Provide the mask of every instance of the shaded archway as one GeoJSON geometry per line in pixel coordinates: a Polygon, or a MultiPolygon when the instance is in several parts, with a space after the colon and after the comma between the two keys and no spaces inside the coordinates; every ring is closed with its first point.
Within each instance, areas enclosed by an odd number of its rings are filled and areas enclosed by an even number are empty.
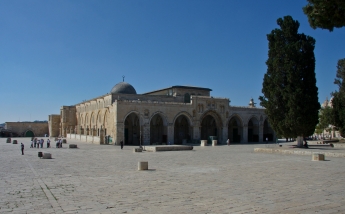
{"type": "MultiPolygon", "coordinates": [[[[201,140],[208,140],[210,141],[209,137],[217,137],[218,135],[218,130],[216,121],[214,117],[210,115],[206,115],[202,120],[201,125],[201,140]]],[[[208,143],[210,143],[209,141],[208,143]]]]}
{"type": "Polygon", "coordinates": [[[263,139],[265,142],[267,137],[268,141],[273,141],[274,139],[274,132],[269,123],[267,119],[266,118],[264,122],[263,133],[263,139]]]}
{"type": "Polygon", "coordinates": [[[248,125],[248,142],[259,142],[259,121],[254,117],[253,117],[249,120],[248,125]]]}
{"type": "Polygon", "coordinates": [[[233,143],[240,143],[243,138],[243,126],[242,122],[238,116],[233,116],[230,120],[228,124],[228,139],[230,139],[230,142],[233,143]]]}
{"type": "Polygon", "coordinates": [[[153,116],[150,122],[150,144],[153,145],[160,145],[164,143],[165,145],[167,142],[167,129],[166,125],[165,125],[162,117],[158,114],[157,114],[153,116]]]}
{"type": "Polygon", "coordinates": [[[189,140],[190,142],[191,134],[191,130],[188,119],[185,115],[180,115],[180,116],[176,118],[174,126],[174,144],[186,144],[189,140]]]}
{"type": "Polygon", "coordinates": [[[34,133],[30,130],[27,130],[25,133],[25,137],[35,137],[34,133]]]}
{"type": "Polygon", "coordinates": [[[128,115],[125,120],[124,133],[124,143],[127,145],[139,145],[140,143],[140,123],[138,115],[136,113],[132,113],[128,115]]]}

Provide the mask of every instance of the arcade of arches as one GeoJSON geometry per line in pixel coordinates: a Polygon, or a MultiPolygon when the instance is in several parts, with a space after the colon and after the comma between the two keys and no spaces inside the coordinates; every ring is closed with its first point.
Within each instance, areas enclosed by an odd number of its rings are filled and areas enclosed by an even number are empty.
{"type": "MultiPolygon", "coordinates": [[[[149,145],[173,144],[180,145],[193,143],[192,138],[194,129],[188,117],[184,115],[181,115],[176,118],[173,125],[173,142],[169,142],[168,129],[167,123],[165,122],[164,117],[160,114],[155,114],[150,121],[150,138],[149,145]]],[[[248,120],[248,125],[244,126],[242,120],[239,116],[234,116],[228,121],[227,132],[227,137],[231,143],[241,143],[245,142],[245,138],[247,138],[247,142],[259,142],[260,140],[265,141],[267,137],[269,142],[274,140],[274,133],[266,118],[261,126],[257,118],[253,117],[248,120]],[[260,127],[262,127],[262,131],[260,131],[260,127]],[[259,137],[261,132],[261,138],[259,137]]],[[[131,113],[126,117],[124,125],[124,143],[127,145],[144,145],[143,136],[140,123],[140,120],[137,113],[131,113]]],[[[213,115],[206,115],[202,120],[200,128],[200,140],[210,140],[210,136],[214,139],[219,139],[222,135],[222,128],[219,121],[217,126],[217,121],[213,115]]]]}
{"type": "Polygon", "coordinates": [[[213,97],[210,93],[211,89],[207,88],[187,86],[174,86],[141,94],[137,94],[133,86],[125,82],[120,82],[113,87],[110,93],[85,101],[74,106],[61,106],[59,115],[50,115],[49,126],[50,133],[73,139],[100,144],[120,144],[121,140],[126,145],[150,145],[173,144],[181,145],[186,144],[199,144],[201,140],[218,140],[218,144],[225,144],[228,138],[231,143],[262,142],[266,140],[274,141],[276,137],[268,122],[264,108],[256,107],[252,100],[247,107],[230,105],[230,99],[213,97]]]}

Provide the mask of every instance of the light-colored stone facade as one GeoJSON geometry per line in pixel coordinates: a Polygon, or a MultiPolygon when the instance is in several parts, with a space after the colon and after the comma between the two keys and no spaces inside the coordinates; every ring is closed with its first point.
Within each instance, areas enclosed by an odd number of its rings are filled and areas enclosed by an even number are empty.
{"type": "Polygon", "coordinates": [[[48,119],[49,125],[49,132],[50,136],[59,136],[60,131],[60,127],[61,117],[60,115],[49,115],[48,119]]]}
{"type": "Polygon", "coordinates": [[[23,137],[42,137],[49,134],[48,125],[48,123],[46,122],[6,122],[5,125],[5,129],[10,130],[13,132],[18,134],[18,136],[23,137]]]}
{"type": "Polygon", "coordinates": [[[248,107],[231,106],[229,98],[219,98],[210,96],[211,89],[198,87],[182,86],[175,86],[142,94],[136,94],[135,89],[127,83],[122,82],[113,87],[112,93],[95,98],[78,104],[74,106],[62,106],[60,110],[61,121],[58,128],[49,120],[51,128],[60,130],[59,135],[69,138],[90,142],[102,144],[108,140],[112,143],[119,144],[123,140],[125,145],[185,144],[200,143],[200,140],[208,140],[211,144],[213,140],[217,140],[218,144],[225,144],[228,137],[232,143],[262,142],[267,138],[271,141],[275,141],[275,134],[269,124],[263,108],[257,108],[252,101],[248,107]],[[121,88],[121,90],[114,90],[114,88],[121,88]],[[132,87],[128,91],[126,87],[132,87]]]}

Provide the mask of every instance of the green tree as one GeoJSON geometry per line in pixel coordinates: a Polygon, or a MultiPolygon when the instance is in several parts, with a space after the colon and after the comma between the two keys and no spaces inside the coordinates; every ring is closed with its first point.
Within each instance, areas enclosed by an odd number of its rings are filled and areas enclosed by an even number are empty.
{"type": "MultiPolygon", "coordinates": [[[[300,136],[304,137],[312,135],[318,122],[318,111],[320,107],[318,100],[318,88],[316,87],[315,68],[315,59],[314,54],[315,40],[311,37],[298,33],[299,22],[294,20],[290,15],[283,18],[278,18],[277,23],[281,28],[272,30],[267,36],[269,42],[268,59],[266,62],[267,66],[267,72],[264,76],[262,92],[264,96],[259,97],[261,106],[266,107],[265,111],[274,130],[279,134],[287,138],[300,136]]],[[[299,146],[302,146],[302,142],[299,142],[299,146]]]]}
{"type": "Polygon", "coordinates": [[[329,126],[330,125],[334,125],[333,108],[330,107],[330,106],[326,106],[322,108],[321,108],[319,112],[319,122],[316,127],[316,132],[319,134],[323,132],[323,130],[330,131],[329,126]]]}
{"type": "Polygon", "coordinates": [[[333,114],[334,124],[339,130],[342,137],[345,137],[345,81],[344,83],[345,75],[345,58],[338,61],[336,77],[334,84],[338,85],[339,89],[339,91],[333,92],[332,95],[333,96],[332,100],[333,114]]]}
{"type": "Polygon", "coordinates": [[[340,28],[345,26],[345,0],[308,0],[309,3],[303,8],[304,13],[307,15],[310,26],[314,29],[318,28],[327,29],[332,32],[334,27],[340,28]]]}

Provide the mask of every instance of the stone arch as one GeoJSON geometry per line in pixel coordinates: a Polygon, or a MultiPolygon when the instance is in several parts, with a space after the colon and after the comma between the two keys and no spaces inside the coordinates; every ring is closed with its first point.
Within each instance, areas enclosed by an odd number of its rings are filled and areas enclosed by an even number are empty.
{"type": "Polygon", "coordinates": [[[35,137],[35,135],[33,131],[29,129],[24,132],[24,137],[35,137]]]}
{"type": "Polygon", "coordinates": [[[167,120],[165,116],[162,112],[155,112],[150,119],[150,144],[166,144],[167,142],[167,124],[168,126],[167,120]]]}
{"type": "Polygon", "coordinates": [[[102,124],[102,120],[101,111],[99,111],[101,110],[97,111],[97,114],[95,123],[97,128],[99,128],[102,124]]]}
{"type": "Polygon", "coordinates": [[[141,132],[141,127],[142,121],[140,117],[140,113],[135,111],[130,111],[132,112],[127,113],[123,121],[124,121],[124,144],[129,145],[139,145],[141,141],[140,142],[141,132]]]}
{"type": "Polygon", "coordinates": [[[110,113],[108,109],[107,109],[104,114],[103,120],[104,134],[105,135],[109,135],[111,128],[110,113]]]}
{"type": "Polygon", "coordinates": [[[274,141],[274,132],[270,125],[268,121],[268,117],[267,119],[266,117],[263,123],[263,140],[266,141],[266,137],[268,141],[274,141]]]}
{"type": "Polygon", "coordinates": [[[176,114],[173,120],[174,125],[175,123],[177,118],[181,116],[182,115],[186,116],[186,117],[188,120],[190,126],[193,126],[193,121],[192,117],[193,119],[192,115],[191,115],[187,112],[185,111],[181,111],[183,112],[178,112],[180,113],[176,114]]]}
{"type": "Polygon", "coordinates": [[[157,114],[161,116],[163,120],[163,125],[166,126],[168,125],[168,120],[166,116],[163,112],[159,111],[155,112],[154,112],[150,118],[150,123],[152,119],[152,118],[157,115],[157,114]]]}
{"type": "Polygon", "coordinates": [[[243,139],[243,121],[239,114],[233,114],[228,121],[227,125],[228,129],[228,139],[230,139],[230,142],[233,143],[238,143],[242,141],[243,139]]]}
{"type": "Polygon", "coordinates": [[[200,132],[201,134],[201,140],[209,140],[208,144],[209,143],[211,143],[210,141],[210,137],[217,137],[218,140],[222,140],[222,121],[220,116],[214,111],[210,110],[210,111],[205,112],[202,116],[200,120],[201,122],[200,132]]]}
{"type": "Polygon", "coordinates": [[[185,144],[191,140],[191,136],[193,136],[193,129],[191,119],[189,114],[184,113],[180,113],[174,117],[174,144],[185,144]]]}
{"type": "Polygon", "coordinates": [[[85,114],[84,126],[87,127],[89,122],[88,123],[89,119],[88,113],[85,114]]]}
{"type": "Polygon", "coordinates": [[[257,117],[253,116],[248,120],[247,126],[248,124],[248,142],[259,142],[259,131],[260,123],[257,117]]]}
{"type": "Polygon", "coordinates": [[[96,113],[92,112],[90,118],[90,126],[91,128],[94,124],[95,126],[95,120],[94,116],[95,118],[95,114],[96,113]]]}

